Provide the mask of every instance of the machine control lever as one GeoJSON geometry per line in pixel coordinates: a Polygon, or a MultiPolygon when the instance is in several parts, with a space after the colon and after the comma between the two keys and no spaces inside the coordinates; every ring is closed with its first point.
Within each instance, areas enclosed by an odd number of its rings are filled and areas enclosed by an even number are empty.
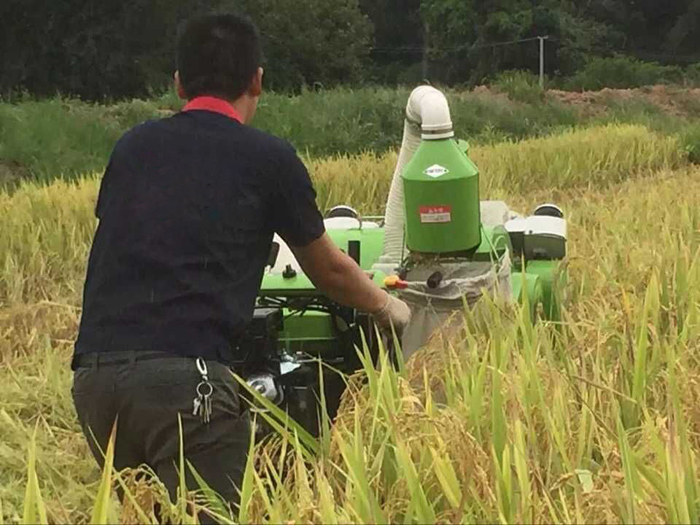
{"type": "Polygon", "coordinates": [[[436,271],[423,283],[418,281],[407,281],[400,278],[400,276],[396,275],[389,276],[384,279],[384,287],[391,290],[410,289],[423,290],[426,284],[432,290],[453,284],[458,281],[454,279],[446,280],[445,281],[442,272],[436,271]]]}
{"type": "Polygon", "coordinates": [[[388,289],[405,289],[409,287],[409,283],[401,279],[398,275],[393,275],[385,278],[384,282],[384,286],[388,289]]]}

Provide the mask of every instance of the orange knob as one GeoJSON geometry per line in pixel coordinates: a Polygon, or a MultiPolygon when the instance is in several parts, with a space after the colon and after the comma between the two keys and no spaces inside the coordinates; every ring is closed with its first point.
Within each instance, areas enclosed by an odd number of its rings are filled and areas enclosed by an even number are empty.
{"type": "Polygon", "coordinates": [[[402,280],[396,275],[392,275],[385,278],[384,283],[385,287],[391,289],[404,289],[408,287],[408,283],[402,280]]]}

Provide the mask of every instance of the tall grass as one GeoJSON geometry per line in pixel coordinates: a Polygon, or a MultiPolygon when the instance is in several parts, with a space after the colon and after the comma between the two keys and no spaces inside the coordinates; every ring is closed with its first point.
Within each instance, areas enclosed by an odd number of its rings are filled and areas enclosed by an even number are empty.
{"type": "MultiPolygon", "coordinates": [[[[551,199],[568,188],[607,185],[658,170],[674,169],[685,164],[684,154],[677,139],[664,137],[637,126],[605,126],[545,138],[473,148],[469,153],[481,170],[481,198],[486,199],[537,192],[545,199],[551,199]]],[[[10,195],[0,193],[0,268],[0,305],[21,303],[33,298],[64,297],[77,304],[81,287],[75,286],[83,271],[95,225],[94,204],[99,181],[94,177],[74,182],[56,182],[50,188],[27,184],[10,195]]],[[[382,213],[396,161],[396,153],[381,155],[367,153],[359,156],[340,156],[317,160],[308,159],[307,164],[317,189],[319,207],[325,210],[338,203],[350,204],[367,214],[382,213]]]]}
{"type": "MultiPolygon", "coordinates": [[[[678,138],[659,135],[641,126],[623,125],[607,125],[584,130],[570,131],[548,137],[514,142],[510,141],[492,145],[475,146],[468,151],[480,171],[480,190],[482,199],[535,192],[554,193],[575,187],[596,186],[601,187],[644,175],[653,171],[675,169],[687,164],[687,157],[678,138]]],[[[380,213],[383,209],[398,155],[394,152],[382,155],[368,153],[358,156],[340,156],[308,162],[318,193],[318,203],[324,210],[341,201],[357,207],[364,213],[380,213]]]]}
{"type": "Polygon", "coordinates": [[[486,148],[475,148],[473,158],[484,174],[485,187],[519,193],[535,189],[549,188],[558,190],[589,185],[601,187],[621,182],[655,170],[678,168],[686,162],[686,157],[676,137],[664,137],[641,126],[623,125],[609,125],[578,131],[569,131],[543,139],[531,139],[515,143],[511,142],[499,144],[486,148]]]}
{"type": "MultiPolygon", "coordinates": [[[[700,449],[700,238],[700,170],[682,165],[678,144],[639,127],[622,126],[541,139],[523,144],[473,148],[472,155],[482,170],[485,196],[501,196],[516,208],[525,210],[550,197],[564,207],[570,222],[569,303],[562,324],[531,326],[528,315],[485,301],[466,315],[465,331],[439,334],[399,370],[366,366],[364,383],[354,379],[332,430],[314,445],[290,431],[276,442],[255,449],[245,477],[241,509],[225,521],[250,523],[447,522],[687,523],[699,520],[697,453],[700,449]]],[[[11,195],[0,194],[0,278],[0,500],[4,522],[45,521],[62,523],[95,520],[152,521],[152,502],[163,501],[164,491],[155,481],[135,480],[132,472],[97,472],[76,421],[69,394],[71,378],[68,362],[77,326],[84,265],[94,224],[93,210],[97,178],[71,183],[57,182],[45,188],[28,183],[11,195]],[[123,508],[105,493],[105,486],[125,483],[132,497],[123,508]]],[[[368,212],[381,210],[396,156],[321,159],[310,164],[323,206],[346,201],[368,212]]],[[[200,499],[183,486],[180,500],[166,509],[177,524],[200,499]]]]}
{"type": "MultiPolygon", "coordinates": [[[[344,400],[339,419],[325,441],[311,452],[293,433],[276,444],[258,448],[248,468],[242,510],[228,519],[247,523],[450,522],[527,523],[690,523],[698,520],[698,469],[696,456],[700,448],[700,363],[698,359],[700,287],[700,172],[664,172],[606,188],[574,188],[561,199],[571,219],[571,301],[561,326],[531,325],[527,316],[486,301],[467,315],[466,331],[437,335],[430,345],[399,369],[365,367],[365,385],[355,382],[344,400]]],[[[36,427],[37,481],[49,518],[75,520],[90,513],[99,488],[99,478],[87,456],[75,422],[56,417],[70,411],[66,394],[71,375],[64,364],[69,349],[56,339],[51,323],[45,339],[33,340],[22,359],[12,358],[0,386],[8,423],[0,426],[1,497],[9,517],[23,513],[27,473],[23,451],[36,427]],[[75,464],[60,469],[60,461],[70,453],[75,464]]],[[[58,306],[47,307],[57,326],[65,325],[71,314],[58,306]]],[[[31,335],[7,323],[11,338],[29,342],[31,335]]],[[[111,513],[120,511],[111,500],[111,513]]]]}
{"type": "Polygon", "coordinates": [[[680,66],[668,66],[662,65],[657,62],[647,62],[623,55],[617,55],[613,57],[595,57],[588,60],[585,66],[570,78],[562,82],[565,88],[573,90],[597,90],[605,88],[634,88],[644,86],[663,84],[679,84],[686,83],[692,85],[694,80],[697,67],[692,65],[687,68],[687,74],[680,66]]]}

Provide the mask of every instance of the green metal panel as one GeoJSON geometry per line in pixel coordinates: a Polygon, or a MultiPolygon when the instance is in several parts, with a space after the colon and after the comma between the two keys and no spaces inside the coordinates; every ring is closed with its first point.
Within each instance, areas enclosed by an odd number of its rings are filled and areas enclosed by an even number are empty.
{"type": "MultiPolygon", "coordinates": [[[[258,297],[279,296],[285,297],[300,296],[310,296],[323,295],[321,292],[317,291],[314,285],[308,277],[302,273],[298,273],[297,276],[290,278],[285,278],[281,275],[274,275],[268,274],[264,276],[260,292],[258,297]]],[[[378,286],[383,286],[385,274],[381,272],[374,272],[373,280],[378,286]]]]}
{"type": "Polygon", "coordinates": [[[331,318],[327,313],[312,311],[305,312],[302,316],[299,312],[293,314],[285,308],[284,313],[285,318],[283,330],[279,334],[280,342],[288,353],[293,354],[297,352],[303,352],[309,354],[318,354],[325,351],[337,340],[334,333],[331,318]]]}
{"type": "Polygon", "coordinates": [[[348,244],[350,240],[360,241],[360,265],[362,269],[369,270],[374,263],[378,260],[382,253],[383,248],[384,232],[384,228],[365,228],[367,229],[336,230],[332,229],[326,230],[329,236],[337,246],[347,253],[348,251],[348,244]]]}
{"type": "Polygon", "coordinates": [[[418,252],[440,254],[446,253],[465,252],[476,248],[481,242],[479,187],[478,169],[454,139],[443,140],[423,140],[415,154],[404,170],[403,175],[406,227],[406,243],[409,250],[418,252]]]}
{"type": "Polygon", "coordinates": [[[542,285],[542,289],[544,313],[546,318],[553,321],[561,321],[561,296],[567,283],[567,273],[560,265],[561,262],[556,260],[550,261],[538,260],[536,261],[527,261],[525,266],[527,274],[539,276],[542,285]]]}
{"type": "Polygon", "coordinates": [[[280,339],[284,341],[294,342],[302,340],[311,340],[326,341],[334,339],[332,324],[329,315],[324,312],[310,311],[306,312],[302,315],[298,313],[294,315],[290,315],[290,311],[285,309],[284,312],[285,317],[284,328],[279,335],[280,339]]]}
{"type": "MultiPolygon", "coordinates": [[[[370,270],[372,266],[380,257],[383,246],[384,228],[374,228],[361,230],[328,230],[329,235],[336,245],[347,252],[348,242],[352,240],[360,240],[361,267],[366,270],[370,270]]],[[[263,279],[260,296],[275,295],[308,295],[316,293],[315,286],[303,273],[299,273],[296,277],[287,279],[280,275],[266,274],[263,279]]],[[[494,228],[484,228],[481,243],[473,258],[480,261],[491,260],[494,256],[494,252],[501,254],[505,250],[512,250],[509,234],[501,225],[494,228]]],[[[383,285],[384,273],[376,272],[374,278],[374,282],[379,285],[383,285]]]]}
{"type": "Polygon", "coordinates": [[[527,297],[527,303],[529,307],[531,319],[535,321],[538,304],[543,302],[543,296],[542,283],[539,275],[519,272],[513,272],[511,279],[513,288],[514,296],[520,303],[524,303],[526,295],[527,297]]]}
{"type": "MultiPolygon", "coordinates": [[[[354,240],[360,241],[360,266],[365,270],[370,270],[372,266],[379,258],[383,248],[384,228],[368,228],[366,229],[338,230],[329,229],[327,233],[336,245],[347,253],[349,241],[354,240]]],[[[281,275],[265,274],[262,282],[260,296],[281,295],[287,296],[294,295],[320,295],[311,281],[300,271],[295,277],[285,278],[281,275]]],[[[379,285],[383,284],[384,275],[380,272],[375,275],[374,282],[379,285]]]]}
{"type": "Polygon", "coordinates": [[[473,257],[477,261],[484,261],[493,260],[495,254],[502,255],[506,250],[512,252],[512,244],[508,233],[503,226],[497,226],[493,228],[483,228],[482,241],[473,257]]]}

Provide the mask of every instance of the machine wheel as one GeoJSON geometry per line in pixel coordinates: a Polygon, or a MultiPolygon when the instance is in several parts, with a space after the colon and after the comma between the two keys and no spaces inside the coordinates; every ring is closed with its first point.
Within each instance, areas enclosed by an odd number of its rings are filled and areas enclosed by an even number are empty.
{"type": "Polygon", "coordinates": [[[359,219],[360,217],[359,213],[353,208],[349,206],[345,205],[337,205],[329,210],[327,214],[327,218],[331,218],[346,217],[350,218],[359,219]]]}
{"type": "Polygon", "coordinates": [[[543,204],[538,206],[534,211],[534,216],[547,216],[559,218],[564,218],[563,210],[557,206],[553,204],[543,204]]]}

